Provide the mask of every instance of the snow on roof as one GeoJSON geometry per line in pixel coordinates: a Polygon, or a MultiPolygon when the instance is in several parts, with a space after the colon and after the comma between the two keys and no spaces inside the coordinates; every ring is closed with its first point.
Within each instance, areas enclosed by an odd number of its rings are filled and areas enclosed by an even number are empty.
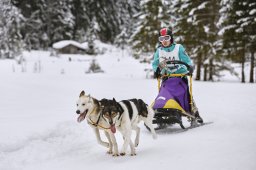
{"type": "Polygon", "coordinates": [[[62,40],[64,41],[60,41],[53,44],[53,48],[56,49],[60,49],[65,47],[69,45],[72,45],[82,49],[86,49],[86,47],[84,45],[72,40],[62,40]]]}

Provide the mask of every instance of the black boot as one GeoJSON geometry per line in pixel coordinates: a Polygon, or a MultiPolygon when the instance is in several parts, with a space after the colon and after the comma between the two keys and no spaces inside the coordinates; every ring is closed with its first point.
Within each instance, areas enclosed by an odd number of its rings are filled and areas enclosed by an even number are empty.
{"type": "Polygon", "coordinates": [[[197,122],[201,124],[203,123],[203,120],[200,116],[198,111],[196,111],[194,115],[197,122]]]}

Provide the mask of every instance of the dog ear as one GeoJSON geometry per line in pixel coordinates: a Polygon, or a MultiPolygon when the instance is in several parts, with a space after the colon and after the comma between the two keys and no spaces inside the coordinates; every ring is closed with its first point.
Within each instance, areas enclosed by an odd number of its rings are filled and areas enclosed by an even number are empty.
{"type": "Polygon", "coordinates": [[[117,102],[117,106],[118,110],[120,112],[120,116],[124,111],[121,105],[117,102]]]}
{"type": "Polygon", "coordinates": [[[85,93],[86,92],[82,91],[79,96],[80,97],[85,95],[85,93]]]}
{"type": "Polygon", "coordinates": [[[99,105],[102,110],[104,107],[103,103],[101,102],[103,101],[99,101],[99,105]]]}
{"type": "Polygon", "coordinates": [[[92,102],[92,98],[90,94],[88,94],[89,101],[87,102],[92,102]]]}
{"type": "Polygon", "coordinates": [[[116,102],[115,98],[113,96],[113,101],[116,102]]]}

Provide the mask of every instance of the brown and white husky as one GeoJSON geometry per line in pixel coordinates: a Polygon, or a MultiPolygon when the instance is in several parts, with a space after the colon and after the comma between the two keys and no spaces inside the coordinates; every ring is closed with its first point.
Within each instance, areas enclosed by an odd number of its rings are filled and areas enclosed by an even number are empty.
{"type": "Polygon", "coordinates": [[[102,110],[100,104],[100,102],[96,99],[90,96],[91,95],[86,95],[84,91],[82,91],[79,96],[79,98],[77,102],[77,108],[76,113],[80,116],[76,119],[79,123],[86,119],[88,124],[92,127],[96,136],[97,141],[99,144],[109,148],[109,149],[108,153],[113,155],[114,156],[118,156],[119,154],[116,139],[113,132],[114,128],[111,128],[110,124],[102,117],[102,110]],[[103,130],[108,140],[108,143],[101,140],[99,129],[103,130]]]}

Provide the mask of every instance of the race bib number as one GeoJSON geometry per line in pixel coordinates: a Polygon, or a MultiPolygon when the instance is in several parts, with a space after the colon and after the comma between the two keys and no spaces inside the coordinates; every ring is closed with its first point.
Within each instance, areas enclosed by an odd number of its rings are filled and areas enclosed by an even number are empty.
{"type": "Polygon", "coordinates": [[[159,60],[160,66],[163,70],[164,67],[166,71],[167,69],[168,73],[172,73],[178,70],[181,66],[178,64],[166,64],[166,60],[179,60],[179,58],[176,54],[175,56],[172,52],[167,52],[163,50],[159,50],[159,60]]]}
{"type": "Polygon", "coordinates": [[[160,63],[165,60],[179,60],[179,57],[174,55],[173,54],[172,52],[168,52],[163,50],[159,50],[159,61],[160,63]]]}

